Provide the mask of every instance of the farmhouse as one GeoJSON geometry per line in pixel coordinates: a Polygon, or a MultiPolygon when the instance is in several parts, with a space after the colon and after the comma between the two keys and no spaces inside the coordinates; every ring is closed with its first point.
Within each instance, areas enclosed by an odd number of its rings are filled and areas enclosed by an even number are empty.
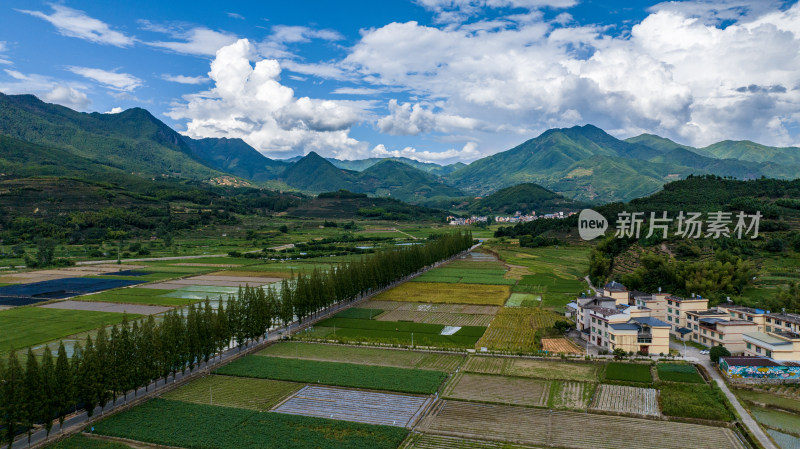
{"type": "Polygon", "coordinates": [[[616,349],[622,349],[626,352],[635,352],[647,354],[669,354],[669,335],[670,325],[658,319],[650,317],[640,317],[636,318],[632,318],[626,322],[622,323],[609,324],[609,341],[608,350],[613,351],[616,349]]]}
{"type": "Polygon", "coordinates": [[[765,356],[774,360],[787,361],[800,361],[800,334],[787,331],[775,331],[766,333],[758,332],[747,333],[743,335],[745,347],[744,352],[745,356],[765,356]]]}

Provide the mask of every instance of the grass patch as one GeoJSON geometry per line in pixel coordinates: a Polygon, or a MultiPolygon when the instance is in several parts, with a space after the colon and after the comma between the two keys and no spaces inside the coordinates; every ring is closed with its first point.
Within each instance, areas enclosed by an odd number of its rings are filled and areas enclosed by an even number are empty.
{"type": "Polygon", "coordinates": [[[611,362],[606,365],[604,377],[605,380],[612,380],[630,382],[635,382],[648,383],[652,382],[652,377],[649,365],[630,363],[611,362]]]}
{"type": "Polygon", "coordinates": [[[733,416],[727,408],[722,394],[717,388],[713,388],[707,385],[671,383],[661,385],[661,405],[663,414],[672,416],[727,421],[733,420],[733,416]]]}
{"type": "Polygon", "coordinates": [[[455,284],[423,282],[408,282],[379,295],[373,300],[388,301],[413,302],[444,303],[486,305],[503,305],[510,294],[510,287],[505,285],[477,285],[455,284]]]}
{"type": "Polygon", "coordinates": [[[379,309],[357,308],[350,308],[336,314],[333,318],[344,318],[353,319],[372,320],[384,311],[379,309]]]}
{"type": "MultiPolygon", "coordinates": [[[[23,307],[0,311],[0,352],[7,352],[13,348],[19,350],[32,346],[57,340],[67,336],[91,330],[106,325],[113,325],[121,322],[124,314],[119,313],[55,309],[32,307],[23,307]]],[[[127,314],[129,320],[140,317],[140,315],[127,314]]]]}
{"type": "Polygon", "coordinates": [[[120,442],[88,437],[81,434],[78,434],[58,442],[47,447],[50,449],[131,449],[131,446],[120,442]]]}
{"type": "Polygon", "coordinates": [[[382,449],[397,448],[408,432],[402,428],[372,425],[285,414],[257,412],[248,410],[187,403],[160,399],[155,399],[150,402],[109,418],[95,425],[96,433],[163,445],[201,449],[299,449],[303,448],[342,449],[382,449]]]}
{"type": "Polygon", "coordinates": [[[422,394],[433,394],[446,377],[446,373],[437,371],[409,369],[379,366],[369,366],[345,363],[312,361],[260,356],[247,356],[215,371],[219,374],[244,377],[250,377],[331,385],[422,394]]]}
{"type": "Polygon", "coordinates": [[[259,411],[267,411],[285,398],[302,388],[302,384],[271,380],[239,377],[211,375],[195,380],[180,388],[163,395],[165,399],[177,400],[187,402],[241,408],[259,411]]]}
{"type": "Polygon", "coordinates": [[[690,383],[704,383],[704,381],[693,365],[689,364],[661,363],[657,365],[658,378],[663,381],[690,383]]]}
{"type": "Polygon", "coordinates": [[[452,372],[464,361],[464,356],[453,354],[440,354],[402,350],[396,350],[309,343],[293,342],[284,342],[272,345],[261,351],[257,355],[293,358],[312,360],[398,367],[403,368],[412,368],[452,372]]]}

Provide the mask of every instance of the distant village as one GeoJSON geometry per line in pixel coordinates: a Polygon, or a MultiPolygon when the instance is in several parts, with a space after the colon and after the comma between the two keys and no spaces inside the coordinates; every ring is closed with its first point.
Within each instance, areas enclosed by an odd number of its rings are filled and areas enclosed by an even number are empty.
{"type": "MultiPolygon", "coordinates": [[[[510,216],[498,216],[492,217],[494,223],[509,223],[530,222],[539,219],[562,219],[573,215],[577,212],[566,212],[562,211],[540,215],[533,211],[529,214],[524,214],[518,211],[510,216]]],[[[490,217],[486,216],[472,216],[467,218],[452,216],[448,216],[447,220],[450,225],[459,226],[470,225],[489,222],[490,217]]]]}

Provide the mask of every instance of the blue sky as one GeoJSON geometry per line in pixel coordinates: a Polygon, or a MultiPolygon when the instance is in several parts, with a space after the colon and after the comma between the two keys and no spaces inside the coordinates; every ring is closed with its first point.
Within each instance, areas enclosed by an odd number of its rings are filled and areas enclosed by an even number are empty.
{"type": "Polygon", "coordinates": [[[0,5],[0,93],[33,93],[45,100],[84,111],[112,112],[136,106],[145,108],[174,128],[193,137],[240,137],[269,157],[286,158],[312,151],[346,159],[394,155],[441,163],[466,162],[512,147],[548,129],[592,123],[621,138],[650,132],[700,147],[724,139],[748,139],[771,145],[797,145],[800,119],[800,8],[794,1],[624,2],[585,0],[480,0],[230,2],[146,1],[129,2],[63,1],[54,3],[10,0],[0,5]]]}

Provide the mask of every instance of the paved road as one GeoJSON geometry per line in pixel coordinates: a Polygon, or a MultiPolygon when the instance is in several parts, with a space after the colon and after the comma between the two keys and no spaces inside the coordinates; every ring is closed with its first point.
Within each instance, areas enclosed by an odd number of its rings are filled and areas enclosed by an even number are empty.
{"type": "MultiPolygon", "coordinates": [[[[734,407],[741,418],[742,422],[765,449],[778,449],[750,414],[744,409],[736,396],[731,392],[726,383],[710,359],[708,355],[700,354],[700,350],[691,346],[685,345],[686,358],[695,358],[703,366],[723,392],[734,407]]],[[[684,352],[684,344],[672,341],[670,341],[670,347],[684,352]]]]}
{"type": "MultiPolygon", "coordinates": [[[[375,291],[351,301],[336,304],[316,314],[302,323],[296,322],[291,323],[287,326],[271,330],[266,339],[241,347],[233,347],[225,351],[207,363],[202,363],[191,372],[179,373],[166,379],[160,379],[152,383],[146,388],[141,388],[134,393],[130,393],[125,397],[118,398],[114,403],[108,403],[104,408],[96,407],[92,420],[98,419],[108,412],[128,407],[153,396],[169,388],[193,378],[202,377],[218,366],[228,363],[234,359],[256,351],[268,343],[276,341],[286,335],[293,334],[358,303],[394,287],[476,248],[480,243],[446,261],[439,262],[408,277],[397,281],[383,289],[375,291]]],[[[68,417],[64,424],[64,431],[68,433],[78,432],[90,424],[90,420],[85,410],[68,417]]],[[[32,434],[30,447],[25,435],[18,438],[13,445],[14,448],[36,447],[47,442],[46,432],[42,429],[32,434]]],[[[51,438],[62,431],[57,421],[51,431],[51,438]]],[[[7,445],[2,444],[0,449],[7,449],[7,445]]]]}

